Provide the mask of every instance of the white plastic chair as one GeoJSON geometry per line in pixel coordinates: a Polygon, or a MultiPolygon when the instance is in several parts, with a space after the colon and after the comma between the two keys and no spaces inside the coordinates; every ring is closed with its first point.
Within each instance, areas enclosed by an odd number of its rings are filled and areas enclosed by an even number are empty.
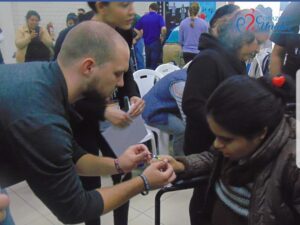
{"type": "Polygon", "coordinates": [[[141,97],[142,97],[153,87],[156,80],[159,79],[160,75],[159,73],[153,70],[147,69],[142,69],[133,73],[134,80],[135,80],[138,86],[140,93],[141,97]]]}
{"type": "Polygon", "coordinates": [[[154,70],[160,73],[158,74],[161,74],[160,79],[166,75],[176,70],[180,70],[180,67],[177,66],[171,63],[168,63],[160,65],[154,70]]]}
{"type": "Polygon", "coordinates": [[[191,64],[192,60],[190,61],[186,64],[184,65],[182,69],[187,69],[190,64],[191,64]]]}
{"type": "Polygon", "coordinates": [[[149,130],[155,133],[156,133],[158,140],[158,147],[156,151],[158,156],[160,154],[165,155],[169,155],[169,134],[160,130],[157,128],[147,125],[145,125],[148,131],[149,130]]]}
{"type": "Polygon", "coordinates": [[[153,154],[158,155],[159,154],[157,150],[156,145],[155,137],[153,133],[147,126],[146,124],[145,126],[147,131],[147,135],[140,141],[140,143],[144,143],[150,140],[151,142],[152,152],[153,154]]]}

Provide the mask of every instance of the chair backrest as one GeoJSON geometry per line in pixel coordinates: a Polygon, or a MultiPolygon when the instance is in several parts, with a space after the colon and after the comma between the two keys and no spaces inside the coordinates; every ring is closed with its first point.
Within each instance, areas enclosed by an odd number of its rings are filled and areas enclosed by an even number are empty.
{"type": "Polygon", "coordinates": [[[170,73],[176,70],[178,70],[181,68],[177,66],[170,63],[165,63],[167,64],[163,64],[159,66],[154,70],[158,72],[161,74],[160,78],[161,78],[170,73]]]}
{"type": "Polygon", "coordinates": [[[153,87],[156,80],[159,79],[160,75],[159,73],[153,70],[147,69],[142,69],[133,73],[133,75],[134,79],[138,86],[140,93],[141,97],[142,97],[153,87]]]}
{"type": "Polygon", "coordinates": [[[187,69],[190,64],[191,64],[192,60],[190,61],[184,65],[182,69],[187,69]]]}

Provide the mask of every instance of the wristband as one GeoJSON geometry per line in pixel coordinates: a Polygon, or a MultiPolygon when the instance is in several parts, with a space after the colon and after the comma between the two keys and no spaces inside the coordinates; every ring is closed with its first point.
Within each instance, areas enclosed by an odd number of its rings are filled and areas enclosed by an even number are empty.
{"type": "Polygon", "coordinates": [[[115,160],[114,158],[114,164],[116,169],[119,175],[120,174],[124,174],[124,172],[121,168],[119,164],[119,161],[117,157],[115,160]]]}
{"type": "Polygon", "coordinates": [[[149,182],[146,176],[142,174],[140,175],[139,175],[142,179],[144,184],[144,188],[145,190],[140,193],[143,195],[147,195],[151,189],[149,182]]]}

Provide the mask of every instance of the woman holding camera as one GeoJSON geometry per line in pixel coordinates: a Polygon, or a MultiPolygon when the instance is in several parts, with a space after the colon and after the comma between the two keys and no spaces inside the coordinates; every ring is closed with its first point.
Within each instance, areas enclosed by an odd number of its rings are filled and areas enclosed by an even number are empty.
{"type": "Polygon", "coordinates": [[[19,28],[16,33],[16,38],[15,43],[17,48],[16,57],[16,61],[19,63],[23,63],[25,60],[25,56],[27,52],[29,46],[33,43],[39,43],[39,50],[38,54],[40,54],[40,57],[36,57],[41,59],[42,60],[50,58],[51,51],[50,49],[52,46],[52,40],[50,36],[45,28],[39,26],[40,19],[40,15],[35,11],[31,10],[27,12],[26,19],[26,24],[19,28]]]}

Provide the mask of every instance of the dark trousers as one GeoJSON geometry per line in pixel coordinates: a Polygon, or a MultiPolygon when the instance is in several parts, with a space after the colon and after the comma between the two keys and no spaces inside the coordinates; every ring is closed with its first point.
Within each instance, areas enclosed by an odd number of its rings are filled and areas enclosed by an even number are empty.
{"type": "Polygon", "coordinates": [[[183,53],[183,57],[185,64],[186,64],[192,60],[194,59],[194,58],[197,54],[196,53],[184,52],[183,53]]]}
{"type": "Polygon", "coordinates": [[[145,45],[146,61],[146,68],[154,70],[156,69],[158,65],[161,61],[162,50],[162,46],[160,40],[158,40],[148,45],[145,45]]]}
{"type": "MultiPolygon", "coordinates": [[[[81,147],[91,154],[99,156],[99,148],[104,156],[116,158],[110,147],[104,138],[100,133],[98,122],[96,123],[84,123],[79,127],[77,129],[73,129],[74,133],[75,139],[81,147]]],[[[127,225],[128,223],[129,201],[124,204],[118,208],[114,210],[114,225],[127,225]]],[[[97,188],[100,188],[101,184],[101,177],[80,177],[83,187],[87,190],[93,190],[97,188]]],[[[121,181],[125,181],[131,179],[131,173],[129,173],[124,176],[118,175],[113,175],[112,177],[114,185],[120,183],[121,181]]],[[[100,217],[96,219],[91,221],[85,221],[86,225],[101,225],[100,217]]]]}
{"type": "Polygon", "coordinates": [[[4,64],[3,55],[2,57],[1,49],[0,51],[0,64],[4,64]]]}
{"type": "Polygon", "coordinates": [[[201,185],[198,187],[194,188],[192,198],[191,198],[189,207],[190,223],[192,225],[199,225],[206,224],[203,220],[199,218],[203,218],[203,214],[205,210],[204,207],[206,191],[207,191],[207,185],[205,184],[206,185],[201,185]]]}

